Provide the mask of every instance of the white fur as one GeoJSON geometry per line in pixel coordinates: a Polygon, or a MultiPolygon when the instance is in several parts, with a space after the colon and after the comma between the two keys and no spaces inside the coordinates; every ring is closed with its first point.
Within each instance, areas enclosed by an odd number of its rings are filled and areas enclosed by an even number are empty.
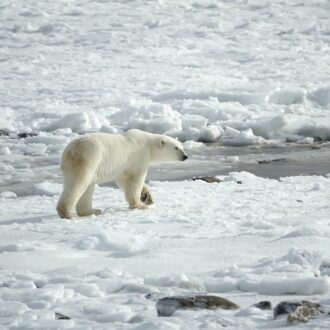
{"type": "Polygon", "coordinates": [[[187,157],[180,142],[167,136],[149,133],[134,129],[122,134],[114,134],[100,133],[90,134],[72,141],[67,146],[62,154],[61,167],[64,177],[64,189],[57,205],[57,210],[60,217],[72,219],[75,207],[79,216],[95,214],[100,214],[100,210],[92,209],[92,197],[95,184],[107,182],[114,180],[123,191],[130,208],[138,208],[142,209],[147,207],[140,200],[142,190],[150,195],[148,190],[144,183],[150,164],[155,163],[185,160],[187,157]]]}

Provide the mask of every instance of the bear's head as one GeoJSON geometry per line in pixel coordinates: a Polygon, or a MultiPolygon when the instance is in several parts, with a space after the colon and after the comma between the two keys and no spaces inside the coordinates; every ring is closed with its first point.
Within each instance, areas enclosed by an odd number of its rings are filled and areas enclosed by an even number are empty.
{"type": "Polygon", "coordinates": [[[159,162],[185,161],[188,157],[185,151],[184,150],[181,142],[173,138],[166,136],[160,136],[157,140],[157,144],[156,149],[154,153],[154,161],[159,162]]]}

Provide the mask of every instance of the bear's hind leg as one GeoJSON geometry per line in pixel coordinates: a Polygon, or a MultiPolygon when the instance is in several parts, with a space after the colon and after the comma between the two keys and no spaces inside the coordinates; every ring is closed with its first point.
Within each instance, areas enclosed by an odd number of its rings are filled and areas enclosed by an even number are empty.
{"type": "Polygon", "coordinates": [[[75,209],[76,205],[80,198],[86,190],[90,183],[89,179],[82,175],[78,175],[77,177],[71,178],[64,177],[64,189],[61,195],[57,205],[57,209],[58,215],[62,218],[72,219],[74,215],[73,209],[75,209]]]}
{"type": "Polygon", "coordinates": [[[86,190],[80,198],[76,206],[76,209],[78,216],[88,216],[93,214],[97,215],[101,214],[101,210],[99,209],[93,209],[92,204],[92,198],[95,185],[91,183],[86,190]]]}

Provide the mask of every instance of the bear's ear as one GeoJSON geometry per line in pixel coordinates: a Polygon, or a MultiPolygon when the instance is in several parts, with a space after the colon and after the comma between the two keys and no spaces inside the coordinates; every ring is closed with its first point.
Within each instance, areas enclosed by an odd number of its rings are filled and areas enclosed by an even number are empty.
{"type": "Polygon", "coordinates": [[[159,146],[160,148],[164,146],[166,142],[164,139],[160,139],[159,144],[159,146]]]}

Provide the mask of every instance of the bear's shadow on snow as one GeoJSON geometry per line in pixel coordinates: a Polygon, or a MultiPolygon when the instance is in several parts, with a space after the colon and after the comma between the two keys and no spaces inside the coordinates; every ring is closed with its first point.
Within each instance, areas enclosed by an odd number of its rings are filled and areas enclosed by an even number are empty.
{"type": "MultiPolygon", "coordinates": [[[[52,213],[54,214],[48,214],[26,218],[8,219],[9,220],[6,219],[2,221],[0,219],[0,226],[5,225],[19,224],[34,223],[40,223],[44,220],[54,218],[58,218],[58,214],[52,213]]],[[[123,213],[138,212],[142,212],[144,211],[138,210],[131,210],[128,208],[122,207],[111,208],[113,207],[109,207],[102,210],[101,216],[105,216],[114,214],[123,213]]],[[[93,216],[88,216],[81,218],[83,219],[94,218],[93,216]]],[[[79,220],[78,218],[74,218],[73,220],[79,220]]],[[[153,207],[149,207],[150,210],[153,207]]]]}
{"type": "MultiPolygon", "coordinates": [[[[105,216],[110,215],[116,215],[120,213],[130,213],[128,214],[135,213],[140,213],[142,214],[154,209],[154,207],[152,206],[148,206],[148,208],[144,210],[136,209],[130,209],[127,207],[113,207],[109,206],[111,207],[107,207],[102,210],[101,215],[105,216]]],[[[90,216],[89,216],[85,218],[90,218],[90,216]]]]}
{"type": "Polygon", "coordinates": [[[7,225],[16,224],[35,223],[40,223],[44,220],[46,219],[53,218],[57,217],[57,214],[49,214],[47,215],[37,216],[28,218],[24,218],[12,219],[8,220],[0,221],[0,225],[7,225]]]}

